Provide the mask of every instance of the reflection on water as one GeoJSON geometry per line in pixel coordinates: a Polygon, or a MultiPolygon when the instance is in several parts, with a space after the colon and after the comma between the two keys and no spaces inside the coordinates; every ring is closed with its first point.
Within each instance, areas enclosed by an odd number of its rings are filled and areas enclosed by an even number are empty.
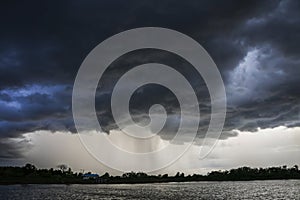
{"type": "Polygon", "coordinates": [[[300,180],[283,180],[281,181],[260,181],[238,182],[200,182],[178,183],[141,184],[106,185],[22,185],[0,186],[0,199],[73,199],[154,199],[236,199],[300,199],[300,180]]]}

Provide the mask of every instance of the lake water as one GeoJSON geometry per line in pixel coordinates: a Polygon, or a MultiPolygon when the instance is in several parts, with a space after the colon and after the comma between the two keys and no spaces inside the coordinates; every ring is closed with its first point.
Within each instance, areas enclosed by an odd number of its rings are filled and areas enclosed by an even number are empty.
{"type": "Polygon", "coordinates": [[[102,185],[20,185],[0,186],[0,199],[73,199],[150,199],[232,199],[295,199],[300,200],[300,180],[286,180],[282,181],[260,181],[238,182],[199,182],[177,183],[138,184],[102,185]]]}

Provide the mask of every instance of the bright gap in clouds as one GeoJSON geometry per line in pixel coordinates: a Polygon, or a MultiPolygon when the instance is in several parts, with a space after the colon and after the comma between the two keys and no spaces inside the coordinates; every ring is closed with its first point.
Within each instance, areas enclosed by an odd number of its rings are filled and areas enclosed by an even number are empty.
{"type": "Polygon", "coordinates": [[[281,64],[277,64],[283,61],[279,60],[285,57],[277,51],[268,46],[263,47],[255,48],[248,51],[248,52],[235,69],[231,72],[229,77],[230,81],[226,88],[228,93],[228,99],[229,103],[237,105],[246,101],[252,101],[261,100],[269,97],[269,93],[270,88],[274,87],[282,82],[286,78],[286,74],[282,68],[281,64]]]}
{"type": "Polygon", "coordinates": [[[51,95],[56,92],[58,92],[62,90],[68,86],[64,85],[53,85],[51,86],[47,85],[42,85],[34,84],[32,85],[27,85],[23,88],[17,89],[7,89],[2,91],[1,93],[7,94],[11,97],[24,97],[29,96],[35,94],[44,94],[51,95]]]}
{"type": "MultiPolygon", "coordinates": [[[[291,128],[281,127],[270,129],[261,129],[256,132],[244,132],[238,131],[240,135],[224,140],[220,140],[213,151],[204,159],[200,161],[199,156],[200,146],[194,145],[176,162],[172,165],[155,173],[164,173],[175,174],[178,170],[187,174],[200,173],[204,174],[208,171],[222,169],[228,169],[243,166],[261,167],[285,165],[291,166],[300,163],[300,127],[291,128]]],[[[86,171],[93,171],[101,174],[107,171],[114,175],[123,173],[107,167],[95,160],[85,149],[81,143],[78,135],[64,132],[58,132],[52,133],[48,131],[39,131],[31,133],[25,134],[25,138],[31,142],[32,146],[30,150],[25,154],[24,162],[29,162],[33,163],[39,167],[46,168],[55,167],[59,164],[63,163],[69,165],[74,170],[79,172],[82,168],[86,171]]],[[[133,148],[131,144],[124,138],[124,140],[118,139],[118,144],[128,148],[133,148]]],[[[115,132],[109,136],[113,140],[119,137],[119,133],[115,132]]],[[[113,159],[117,159],[116,155],[111,155],[109,149],[103,149],[113,159]]],[[[171,143],[175,150],[177,145],[171,143]]],[[[158,158],[157,163],[162,158],[158,158]]],[[[100,140],[99,145],[102,145],[100,140]]],[[[159,141],[164,143],[165,141],[159,141]]]]}

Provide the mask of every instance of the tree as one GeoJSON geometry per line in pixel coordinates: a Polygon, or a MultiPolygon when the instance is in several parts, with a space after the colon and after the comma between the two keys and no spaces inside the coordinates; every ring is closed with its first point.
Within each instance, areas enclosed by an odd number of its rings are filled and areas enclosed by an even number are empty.
{"type": "Polygon", "coordinates": [[[168,178],[168,174],[165,174],[161,177],[164,178],[168,178]]]}
{"type": "Polygon", "coordinates": [[[64,173],[68,168],[69,167],[65,164],[61,164],[56,166],[64,173]]]}
{"type": "Polygon", "coordinates": [[[100,177],[104,178],[109,178],[110,176],[110,174],[106,172],[105,174],[100,177]]]}
{"type": "Polygon", "coordinates": [[[293,167],[297,172],[298,170],[298,165],[294,165],[293,167]]]}
{"type": "Polygon", "coordinates": [[[287,165],[282,166],[283,169],[286,170],[287,169],[287,165]]]}
{"type": "Polygon", "coordinates": [[[25,170],[31,171],[35,171],[37,168],[33,165],[28,163],[24,166],[25,170]]]}

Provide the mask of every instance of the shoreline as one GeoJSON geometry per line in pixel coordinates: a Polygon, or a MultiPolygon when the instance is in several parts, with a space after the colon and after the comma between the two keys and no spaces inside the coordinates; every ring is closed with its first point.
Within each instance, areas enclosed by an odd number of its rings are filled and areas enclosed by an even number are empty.
{"type": "Polygon", "coordinates": [[[300,171],[297,164],[289,169],[286,165],[277,167],[261,168],[240,167],[240,168],[221,171],[213,171],[203,175],[199,174],[187,175],[181,172],[177,172],[173,177],[168,174],[151,175],[141,172],[129,172],[125,173],[120,176],[112,176],[107,172],[102,175],[94,174],[90,172],[84,174],[82,173],[73,172],[70,168],[65,167],[60,169],[39,169],[31,164],[27,164],[23,167],[0,167],[0,185],[14,185],[19,184],[23,185],[30,184],[63,184],[67,185],[74,184],[145,184],[158,183],[202,182],[207,182],[250,181],[284,180],[300,180],[300,171]]]}
{"type": "Polygon", "coordinates": [[[0,186],[19,185],[127,185],[134,184],[132,185],[141,184],[148,184],[167,183],[188,183],[207,182],[240,182],[269,181],[296,181],[300,180],[300,179],[296,178],[291,178],[287,179],[261,179],[233,180],[199,180],[194,181],[190,180],[182,181],[159,181],[139,182],[108,182],[104,183],[86,182],[75,182],[71,183],[51,182],[42,182],[36,183],[32,182],[20,183],[22,182],[6,183],[0,183],[0,186]]]}

